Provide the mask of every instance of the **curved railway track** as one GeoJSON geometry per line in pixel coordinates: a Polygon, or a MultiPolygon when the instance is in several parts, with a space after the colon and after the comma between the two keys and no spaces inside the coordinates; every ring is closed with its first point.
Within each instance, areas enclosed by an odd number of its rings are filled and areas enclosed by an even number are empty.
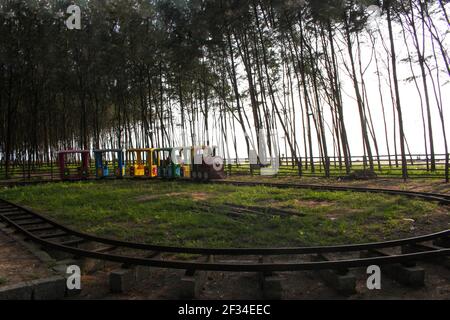
{"type": "Polygon", "coordinates": [[[450,205],[450,195],[436,193],[420,192],[416,191],[400,190],[377,188],[356,187],[346,186],[336,186],[324,185],[304,184],[282,183],[256,182],[237,181],[223,180],[215,180],[211,183],[220,184],[227,184],[239,186],[262,186],[280,188],[291,188],[306,189],[328,191],[340,191],[363,192],[382,193],[392,195],[399,195],[403,196],[423,199],[427,201],[436,201],[445,205],[450,205]]]}
{"type": "MultiPolygon", "coordinates": [[[[381,242],[330,246],[274,248],[197,248],[164,246],[123,241],[91,235],[74,230],[31,210],[4,200],[0,200],[0,220],[22,234],[27,238],[45,247],[72,254],[78,257],[83,257],[118,262],[128,265],[141,265],[164,268],[195,270],[246,272],[266,272],[331,269],[338,270],[349,268],[401,263],[405,264],[421,260],[450,256],[450,248],[426,244],[431,241],[450,244],[450,229],[432,234],[402,239],[381,242]],[[313,261],[310,255],[325,255],[334,256],[324,261],[313,261]],[[197,256],[188,261],[176,259],[176,254],[189,254],[197,256]],[[360,252],[372,252],[376,255],[364,258],[360,257],[360,252]],[[386,249],[391,253],[379,251],[386,249]],[[411,250],[404,250],[406,246],[411,250]],[[245,261],[239,258],[246,257],[245,261]],[[212,255],[215,259],[209,259],[212,255]]],[[[376,192],[420,198],[429,201],[436,201],[446,205],[450,205],[450,196],[430,193],[395,190],[331,186],[228,181],[213,181],[213,183],[230,184],[241,186],[255,186],[260,185],[283,188],[303,188],[334,191],[376,192]]]]}

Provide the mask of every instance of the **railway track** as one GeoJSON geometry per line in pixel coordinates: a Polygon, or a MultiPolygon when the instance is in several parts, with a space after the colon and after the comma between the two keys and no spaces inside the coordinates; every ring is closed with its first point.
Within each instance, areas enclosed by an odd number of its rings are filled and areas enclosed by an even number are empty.
{"type": "MultiPolygon", "coordinates": [[[[410,264],[416,261],[440,258],[450,255],[450,250],[446,245],[440,246],[435,243],[446,244],[450,243],[450,230],[445,230],[437,233],[403,239],[371,243],[330,246],[274,248],[198,248],[165,246],[121,241],[87,234],[72,229],[29,209],[0,199],[0,220],[22,234],[28,239],[45,247],[72,254],[76,256],[117,262],[129,265],[140,265],[164,268],[192,270],[246,272],[266,272],[312,270],[342,270],[348,268],[366,267],[370,265],[403,264],[410,264]],[[177,254],[189,254],[195,256],[190,260],[177,260],[177,254]],[[315,261],[311,256],[321,255],[323,261],[315,261]],[[367,257],[361,258],[361,252],[372,253],[367,257]],[[245,261],[238,258],[246,257],[245,261]],[[331,258],[324,258],[325,254],[331,258]]],[[[275,187],[304,188],[327,190],[365,192],[379,192],[420,198],[430,201],[437,201],[444,204],[450,204],[450,198],[444,195],[393,190],[301,185],[245,182],[217,182],[213,183],[225,183],[243,186],[251,186],[262,185],[275,187]]]]}
{"type": "Polygon", "coordinates": [[[240,186],[262,186],[280,188],[291,188],[306,189],[328,191],[341,191],[362,192],[379,193],[393,195],[398,195],[415,198],[419,198],[428,201],[436,201],[445,205],[450,205],[450,195],[435,193],[421,192],[405,190],[400,190],[377,188],[356,187],[346,186],[315,185],[311,184],[278,183],[262,182],[231,181],[229,180],[213,180],[212,183],[219,184],[224,184],[240,186]]]}

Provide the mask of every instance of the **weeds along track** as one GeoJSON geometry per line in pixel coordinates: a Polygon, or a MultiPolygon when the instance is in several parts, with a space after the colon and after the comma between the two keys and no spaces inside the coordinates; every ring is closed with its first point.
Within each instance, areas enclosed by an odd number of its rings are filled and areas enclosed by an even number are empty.
{"type": "Polygon", "coordinates": [[[428,201],[436,201],[445,205],[450,205],[450,195],[435,193],[422,192],[403,190],[399,190],[379,188],[354,187],[350,186],[339,186],[323,185],[305,184],[283,183],[257,182],[236,181],[224,180],[215,180],[211,183],[220,184],[225,184],[239,186],[262,186],[278,188],[291,188],[306,189],[326,191],[345,191],[358,192],[379,193],[393,195],[398,195],[422,199],[428,201]]]}
{"type": "MultiPolygon", "coordinates": [[[[450,230],[415,237],[372,243],[309,247],[259,248],[199,248],[166,246],[128,242],[86,234],[72,229],[29,209],[0,199],[0,220],[30,240],[44,247],[72,254],[76,256],[117,262],[129,265],[141,265],[164,268],[183,269],[193,271],[198,270],[244,272],[264,272],[314,270],[342,270],[372,265],[411,264],[420,260],[439,261],[450,255],[450,230]],[[178,258],[179,254],[189,255],[189,260],[178,258]],[[312,257],[320,256],[320,262],[312,257]]],[[[231,184],[238,186],[264,186],[284,188],[304,188],[320,190],[364,192],[373,192],[414,197],[429,201],[436,201],[444,205],[450,205],[450,197],[446,195],[409,191],[332,186],[246,182],[224,181],[212,181],[212,183],[231,184]]],[[[240,212],[256,212],[254,208],[234,208],[240,212]]]]}

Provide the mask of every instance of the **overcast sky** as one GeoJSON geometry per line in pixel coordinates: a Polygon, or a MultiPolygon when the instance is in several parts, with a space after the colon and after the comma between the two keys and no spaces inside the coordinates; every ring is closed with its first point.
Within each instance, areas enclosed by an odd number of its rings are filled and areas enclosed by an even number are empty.
{"type": "MultiPolygon", "coordinates": [[[[413,81],[407,82],[407,78],[411,77],[411,70],[408,62],[400,62],[407,57],[407,52],[400,26],[396,25],[394,31],[395,42],[397,53],[397,66],[399,78],[400,94],[403,116],[405,134],[411,153],[417,154],[425,152],[420,97],[413,81]]],[[[354,88],[345,68],[341,62],[340,67],[341,84],[343,91],[343,104],[345,121],[352,155],[362,155],[363,149],[360,123],[354,88]]],[[[364,78],[367,88],[370,107],[380,150],[380,154],[387,154],[384,132],[384,126],[375,62],[371,61],[364,78]]],[[[379,60],[380,71],[383,75],[382,80],[384,84],[382,89],[385,107],[391,155],[394,153],[393,138],[393,114],[390,90],[387,84],[387,72],[385,65],[387,58],[384,48],[379,40],[376,49],[384,60],[379,60]]],[[[430,95],[435,153],[444,153],[444,143],[442,129],[432,85],[429,78],[428,85],[430,95]]],[[[450,116],[448,108],[448,104],[450,97],[449,75],[443,71],[440,75],[440,83],[446,123],[447,136],[450,135],[450,116]]],[[[368,38],[362,34],[362,64],[365,68],[371,58],[371,44],[368,38]]],[[[297,104],[297,141],[303,155],[303,139],[302,135],[299,104],[297,104]]],[[[239,156],[246,157],[245,141],[239,126],[238,133],[239,156]]],[[[383,32],[385,41],[389,40],[385,19],[374,19],[369,26],[379,23],[383,32]]],[[[448,24],[444,21],[437,21],[440,31],[448,31],[448,24]]],[[[432,55],[431,39],[427,39],[426,56],[432,55]]],[[[331,127],[331,120],[329,116],[329,107],[324,106],[325,118],[331,127]]],[[[420,73],[420,68],[416,62],[413,68],[417,77],[420,73]]],[[[246,89],[245,79],[241,79],[240,88],[241,92],[246,89]]],[[[331,151],[332,147],[332,136],[328,130],[327,135],[331,151]]],[[[413,41],[409,38],[409,49],[414,52],[413,41]]],[[[313,139],[317,156],[317,140],[314,132],[313,139]]],[[[342,45],[344,55],[347,56],[347,49],[342,45]]],[[[279,137],[284,136],[280,126],[279,128],[279,137]]],[[[281,153],[285,153],[284,143],[281,147],[281,153]]],[[[419,77],[418,83],[422,90],[422,83],[419,77]]],[[[250,102],[246,100],[246,105],[248,110],[250,102]]],[[[437,78],[434,74],[434,78],[437,86],[437,78]]],[[[298,95],[295,100],[298,103],[298,95]]],[[[448,49],[448,38],[446,42],[448,49]]],[[[399,153],[399,144],[397,144],[399,153]]]]}

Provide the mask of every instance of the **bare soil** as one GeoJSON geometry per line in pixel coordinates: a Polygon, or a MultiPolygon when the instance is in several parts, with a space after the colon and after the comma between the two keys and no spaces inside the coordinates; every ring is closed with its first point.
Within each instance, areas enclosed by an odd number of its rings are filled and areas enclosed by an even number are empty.
{"type": "MultiPolygon", "coordinates": [[[[382,290],[369,290],[366,286],[367,275],[363,269],[351,270],[357,279],[357,293],[349,296],[341,295],[323,282],[319,275],[313,272],[287,272],[279,273],[282,279],[283,292],[282,299],[383,299],[450,299],[450,270],[442,266],[428,263],[419,263],[426,271],[425,287],[419,288],[411,288],[403,286],[390,278],[382,275],[382,290]]],[[[81,282],[82,286],[81,295],[67,298],[71,299],[178,299],[181,278],[184,274],[183,270],[152,269],[149,278],[135,286],[132,290],[125,293],[116,294],[110,293],[108,280],[109,272],[119,267],[119,264],[107,263],[103,268],[92,273],[82,269],[83,274],[81,282]]],[[[0,277],[7,280],[0,285],[7,285],[49,276],[52,274],[46,266],[19,244],[0,231],[0,277]]],[[[233,299],[242,300],[263,298],[257,273],[210,272],[200,292],[199,299],[233,299]]]]}
{"type": "Polygon", "coordinates": [[[29,281],[54,275],[43,263],[34,256],[25,248],[10,237],[1,231],[0,232],[0,286],[9,285],[25,281],[29,281]]]}
{"type": "MultiPolygon", "coordinates": [[[[382,273],[381,284],[381,290],[369,290],[366,285],[367,275],[363,269],[355,269],[351,271],[357,279],[356,294],[350,295],[342,295],[326,284],[317,273],[312,271],[298,272],[286,272],[280,273],[283,288],[282,299],[293,300],[328,299],[369,299],[450,299],[450,270],[442,266],[420,262],[419,266],[425,267],[425,286],[420,288],[413,288],[402,285],[382,273]]],[[[108,281],[108,272],[115,268],[111,267],[97,272],[93,275],[83,276],[82,281],[83,290],[81,294],[70,299],[163,299],[179,299],[180,278],[185,274],[182,270],[173,270],[153,269],[149,278],[128,292],[115,294],[109,292],[108,281]]],[[[210,272],[197,299],[235,299],[239,300],[262,299],[262,292],[260,288],[259,275],[255,273],[210,272]]]]}

